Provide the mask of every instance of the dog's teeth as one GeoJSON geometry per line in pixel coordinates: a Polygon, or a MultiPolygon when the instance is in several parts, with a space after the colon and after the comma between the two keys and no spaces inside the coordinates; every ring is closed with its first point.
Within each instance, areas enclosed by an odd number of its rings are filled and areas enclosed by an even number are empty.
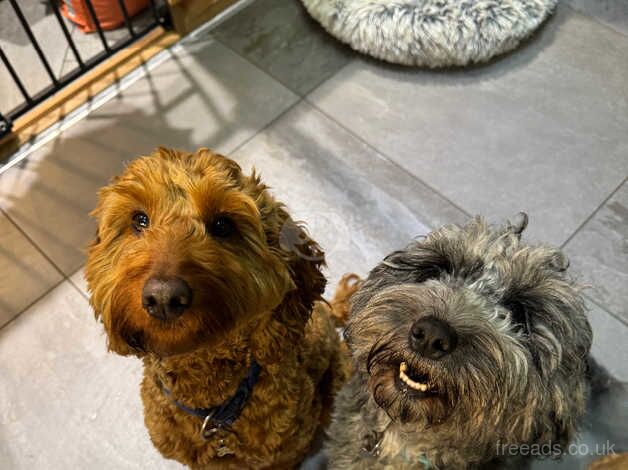
{"type": "Polygon", "coordinates": [[[405,362],[402,362],[399,367],[399,376],[402,381],[407,385],[413,389],[424,392],[428,390],[429,386],[427,385],[429,384],[416,382],[409,378],[405,372],[409,368],[405,362]]]}

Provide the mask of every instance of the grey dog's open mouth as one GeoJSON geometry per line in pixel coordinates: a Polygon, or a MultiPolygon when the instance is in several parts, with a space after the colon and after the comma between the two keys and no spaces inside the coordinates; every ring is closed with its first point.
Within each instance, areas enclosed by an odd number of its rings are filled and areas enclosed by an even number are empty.
{"type": "Polygon", "coordinates": [[[431,382],[428,374],[420,373],[414,370],[404,361],[399,364],[398,378],[401,386],[404,386],[417,392],[428,393],[436,393],[436,386],[431,382]]]}

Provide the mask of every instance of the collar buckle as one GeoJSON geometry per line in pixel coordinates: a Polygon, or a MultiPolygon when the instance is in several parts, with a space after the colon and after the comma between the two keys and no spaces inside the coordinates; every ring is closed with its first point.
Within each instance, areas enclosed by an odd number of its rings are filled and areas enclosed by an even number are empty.
{"type": "Polygon", "coordinates": [[[231,427],[235,421],[240,415],[249,398],[253,391],[253,388],[258,381],[261,367],[252,357],[247,374],[238,385],[236,392],[233,396],[221,405],[211,408],[192,408],[186,406],[172,397],[172,393],[164,387],[160,380],[156,377],[156,383],[162,391],[172,402],[178,409],[190,415],[196,416],[202,420],[202,424],[200,432],[201,436],[205,441],[219,437],[219,448],[217,452],[221,456],[234,453],[223,444],[228,436],[237,436],[237,434],[231,427]]]}
{"type": "Polygon", "coordinates": [[[207,441],[212,439],[220,434],[223,439],[228,434],[236,434],[234,430],[227,424],[219,422],[215,422],[212,418],[213,418],[214,413],[211,413],[205,418],[201,427],[200,433],[203,439],[207,441]]]}
{"type": "Polygon", "coordinates": [[[215,424],[212,419],[214,412],[212,412],[205,417],[202,424],[200,432],[201,435],[204,440],[209,440],[218,432],[221,427],[220,423],[216,425],[215,424]]]}
{"type": "Polygon", "coordinates": [[[215,443],[214,448],[217,457],[221,458],[235,453],[226,443],[228,433],[237,436],[234,430],[232,430],[230,426],[222,423],[217,423],[212,420],[212,413],[204,419],[201,429],[201,437],[206,441],[214,440],[215,443]],[[214,439],[218,437],[217,441],[214,439]]]}

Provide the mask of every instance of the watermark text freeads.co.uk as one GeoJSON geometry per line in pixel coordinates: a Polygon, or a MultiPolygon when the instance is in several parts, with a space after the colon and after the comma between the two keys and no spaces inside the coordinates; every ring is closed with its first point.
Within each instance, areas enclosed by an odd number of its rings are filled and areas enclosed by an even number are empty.
{"type": "Polygon", "coordinates": [[[527,456],[541,458],[557,458],[564,455],[579,456],[602,456],[615,454],[615,444],[607,440],[606,442],[596,443],[588,443],[576,442],[563,446],[557,443],[551,442],[540,444],[509,444],[497,442],[497,455],[506,457],[513,456],[527,456]]]}

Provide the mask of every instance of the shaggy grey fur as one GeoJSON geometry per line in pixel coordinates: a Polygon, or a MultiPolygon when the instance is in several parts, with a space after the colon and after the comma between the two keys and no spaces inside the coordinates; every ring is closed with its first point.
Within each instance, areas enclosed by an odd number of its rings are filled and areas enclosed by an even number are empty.
{"type": "Polygon", "coordinates": [[[511,459],[497,459],[501,444],[553,444],[558,450],[574,437],[577,422],[584,412],[587,387],[585,376],[592,335],[579,290],[566,275],[568,261],[558,249],[545,246],[528,246],[519,240],[528,218],[522,214],[517,222],[500,228],[489,227],[480,217],[463,227],[449,225],[390,255],[372,271],[353,298],[352,312],[345,334],[357,369],[350,383],[338,395],[326,450],[332,469],[420,468],[425,461],[433,468],[457,469],[509,464],[518,469],[524,465],[511,459]],[[431,360],[410,347],[413,324],[429,317],[446,324],[457,334],[457,345],[445,356],[431,360]],[[400,362],[407,362],[410,374],[432,385],[432,390],[422,394],[399,380],[400,362]]]}
{"type": "Polygon", "coordinates": [[[359,51],[390,62],[408,65],[436,67],[484,62],[497,55],[513,49],[536,29],[554,9],[558,0],[301,0],[309,12],[331,34],[359,51]]]}

